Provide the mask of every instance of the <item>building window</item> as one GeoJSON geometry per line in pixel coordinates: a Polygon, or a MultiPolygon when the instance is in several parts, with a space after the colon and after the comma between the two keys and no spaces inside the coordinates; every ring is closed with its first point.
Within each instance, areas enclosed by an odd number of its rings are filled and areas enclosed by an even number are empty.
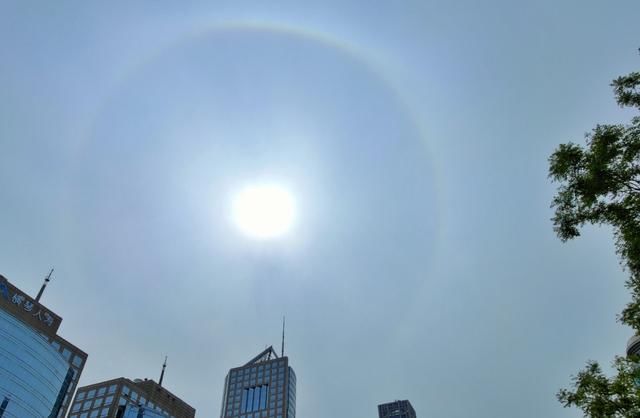
{"type": "Polygon", "coordinates": [[[242,394],[241,407],[241,412],[242,414],[261,410],[266,409],[267,405],[268,395],[268,385],[263,385],[259,386],[256,386],[244,389],[242,394]]]}

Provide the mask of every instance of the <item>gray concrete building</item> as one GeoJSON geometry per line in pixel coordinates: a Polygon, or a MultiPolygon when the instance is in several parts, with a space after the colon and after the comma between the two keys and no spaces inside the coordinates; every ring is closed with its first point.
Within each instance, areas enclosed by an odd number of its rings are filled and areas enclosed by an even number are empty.
{"type": "Polygon", "coordinates": [[[155,381],[148,379],[139,379],[131,380],[120,376],[119,378],[79,387],[72,405],[69,418],[195,418],[195,409],[155,381]]]}

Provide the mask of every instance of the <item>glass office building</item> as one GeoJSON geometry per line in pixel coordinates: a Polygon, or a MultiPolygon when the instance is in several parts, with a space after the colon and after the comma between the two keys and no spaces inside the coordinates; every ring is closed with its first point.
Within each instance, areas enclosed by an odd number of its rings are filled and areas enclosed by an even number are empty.
{"type": "Polygon", "coordinates": [[[227,375],[225,381],[221,414],[221,418],[295,418],[296,410],[296,375],[288,363],[288,357],[278,357],[273,348],[269,347],[243,366],[231,369],[227,375]]]}
{"type": "Polygon", "coordinates": [[[378,408],[379,418],[416,418],[416,414],[414,409],[411,404],[408,400],[396,400],[396,401],[379,405],[378,404],[378,408]]]}
{"type": "Polygon", "coordinates": [[[62,403],[60,411],[57,416],[57,418],[62,418],[66,417],[72,399],[87,358],[87,354],[80,350],[68,341],[57,335],[50,338],[49,342],[70,365],[71,366],[70,383],[64,396],[61,400],[62,403]]]}
{"type": "Polygon", "coordinates": [[[24,323],[0,308],[0,402],[3,418],[43,418],[56,417],[62,406],[62,402],[70,383],[72,371],[69,364],[43,336],[24,323]]]}
{"type": "Polygon", "coordinates": [[[4,276],[0,275],[0,418],[25,418],[37,417],[48,418],[60,418],[64,417],[87,358],[86,354],[57,334],[62,319],[39,302],[9,282],[4,276]]]}

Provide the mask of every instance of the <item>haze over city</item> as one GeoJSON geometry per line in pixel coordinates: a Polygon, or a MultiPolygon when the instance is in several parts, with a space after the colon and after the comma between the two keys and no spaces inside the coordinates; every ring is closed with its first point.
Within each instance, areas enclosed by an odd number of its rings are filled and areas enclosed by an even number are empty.
{"type": "Polygon", "coordinates": [[[196,409],[198,417],[219,417],[226,373],[272,345],[279,352],[283,317],[287,317],[285,351],[297,377],[297,417],[376,417],[378,403],[409,398],[419,417],[476,418],[580,417],[580,411],[562,408],[554,396],[590,358],[607,365],[615,355],[623,355],[632,330],[614,320],[629,298],[609,227],[587,227],[579,240],[562,243],[553,232],[551,203],[556,187],[548,178],[549,156],[561,142],[579,142],[595,124],[628,122],[633,112],[620,108],[612,97],[610,80],[639,68],[640,4],[636,1],[605,2],[407,1],[394,2],[332,1],[53,2],[5,1],[0,4],[0,273],[33,296],[52,267],[56,270],[41,300],[63,318],[61,334],[89,354],[79,385],[121,377],[157,379],[167,355],[166,386],[196,409]]]}

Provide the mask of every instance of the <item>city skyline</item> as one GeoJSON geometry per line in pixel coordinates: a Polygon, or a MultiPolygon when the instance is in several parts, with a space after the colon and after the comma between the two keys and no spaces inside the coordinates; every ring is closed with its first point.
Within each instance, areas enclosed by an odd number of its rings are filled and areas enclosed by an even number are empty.
{"type": "Polygon", "coordinates": [[[640,3],[634,0],[611,3],[584,1],[517,3],[500,0],[365,2],[361,0],[293,1],[110,2],[106,4],[73,0],[43,5],[13,0],[0,3],[0,191],[0,273],[33,296],[52,267],[56,270],[40,301],[64,319],[59,332],[89,355],[80,386],[124,376],[154,379],[168,354],[166,385],[196,408],[198,417],[219,417],[226,373],[281,338],[281,317],[287,317],[286,353],[297,373],[296,414],[300,418],[375,417],[377,405],[395,399],[409,399],[420,417],[466,418],[470,409],[477,418],[578,418],[579,410],[563,409],[554,396],[590,358],[606,366],[615,355],[623,355],[632,331],[614,320],[629,296],[608,227],[588,227],[579,240],[561,243],[553,231],[551,202],[557,188],[548,177],[548,158],[561,142],[584,143],[584,133],[599,123],[627,123],[633,113],[616,105],[609,84],[614,78],[638,69],[640,3]],[[253,211],[266,208],[264,196],[278,201],[268,209],[287,212],[276,228],[266,227],[253,211]]]}

